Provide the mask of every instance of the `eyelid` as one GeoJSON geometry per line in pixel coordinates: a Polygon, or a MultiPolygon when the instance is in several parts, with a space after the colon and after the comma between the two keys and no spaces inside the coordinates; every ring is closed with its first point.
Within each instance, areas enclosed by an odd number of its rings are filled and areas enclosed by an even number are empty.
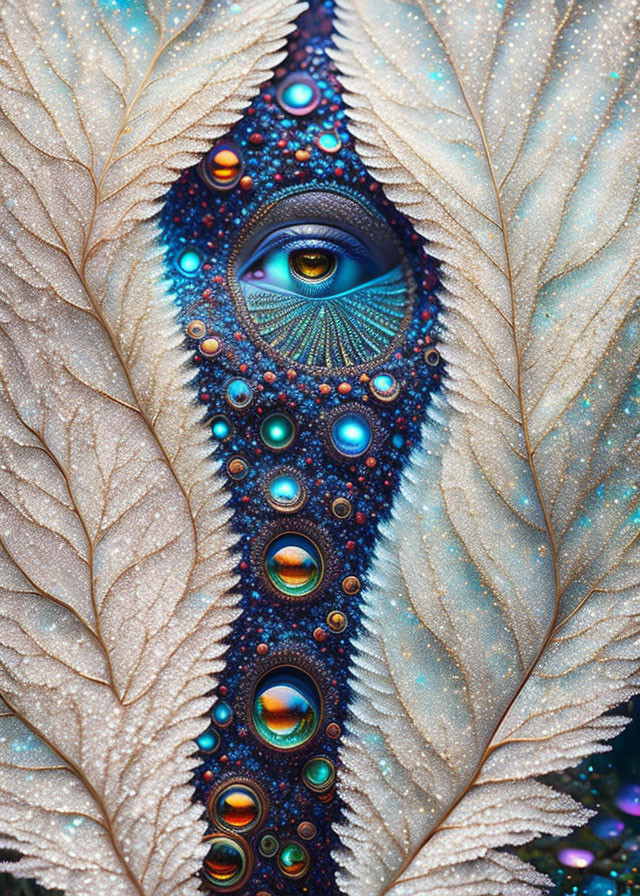
{"type": "Polygon", "coordinates": [[[238,271],[238,276],[242,277],[258,260],[270,252],[280,249],[287,249],[291,251],[297,248],[323,248],[331,250],[335,248],[344,252],[352,259],[363,263],[370,262],[377,270],[381,269],[378,261],[364,245],[354,236],[348,232],[322,224],[314,225],[305,224],[295,228],[280,229],[273,231],[264,239],[258,242],[247,261],[243,262],[238,271]],[[310,232],[301,232],[301,227],[308,228],[310,232]]]}
{"type": "Polygon", "coordinates": [[[241,271],[246,271],[246,259],[253,258],[256,251],[274,232],[311,227],[317,229],[330,228],[357,240],[378,264],[379,271],[390,270],[401,262],[401,253],[389,224],[375,208],[370,208],[360,198],[356,199],[330,189],[310,189],[282,196],[260,211],[247,223],[240,238],[237,254],[232,262],[232,276],[238,277],[241,271]]]}

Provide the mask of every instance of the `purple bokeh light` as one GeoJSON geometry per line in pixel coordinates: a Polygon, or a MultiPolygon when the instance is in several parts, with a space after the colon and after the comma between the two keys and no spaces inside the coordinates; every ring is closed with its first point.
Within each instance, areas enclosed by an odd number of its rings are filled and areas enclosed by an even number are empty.
{"type": "Polygon", "coordinates": [[[568,867],[579,868],[586,868],[593,862],[595,857],[593,853],[588,850],[571,847],[565,847],[558,852],[557,857],[560,863],[568,867]]]}

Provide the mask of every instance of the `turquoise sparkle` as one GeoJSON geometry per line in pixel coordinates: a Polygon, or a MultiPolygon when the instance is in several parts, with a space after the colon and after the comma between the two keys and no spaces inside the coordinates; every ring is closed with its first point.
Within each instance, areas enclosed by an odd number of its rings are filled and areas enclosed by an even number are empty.
{"type": "Polygon", "coordinates": [[[221,701],[216,704],[213,711],[213,720],[219,725],[224,726],[229,722],[232,716],[232,711],[230,706],[225,702],[221,701]]]}
{"type": "Polygon", "coordinates": [[[285,474],[274,477],[269,485],[269,493],[274,503],[284,506],[295,504],[300,499],[302,492],[302,486],[294,476],[285,474]]]}
{"type": "Polygon", "coordinates": [[[335,132],[327,131],[320,135],[317,140],[317,144],[320,149],[326,152],[333,153],[338,151],[341,147],[341,141],[339,137],[335,132]]]}
{"type": "Polygon", "coordinates": [[[314,96],[313,88],[309,83],[301,82],[297,82],[289,85],[283,92],[282,99],[286,106],[296,109],[302,109],[310,104],[314,96]]]}
{"type": "Polygon", "coordinates": [[[178,259],[178,264],[182,273],[191,276],[197,273],[202,264],[202,258],[199,252],[194,249],[189,248],[182,252],[178,259]]]}
{"type": "Polygon", "coordinates": [[[355,411],[341,415],[334,423],[331,430],[331,439],[337,451],[341,454],[348,457],[357,457],[366,452],[370,445],[372,440],[371,428],[365,417],[355,411]]]}
{"type": "Polygon", "coordinates": [[[219,737],[216,732],[209,729],[204,732],[196,739],[196,743],[199,749],[204,752],[212,752],[218,745],[219,741],[219,737]]]}
{"type": "Polygon", "coordinates": [[[229,437],[231,433],[231,425],[224,417],[217,417],[212,422],[212,432],[215,438],[221,441],[229,437]]]}

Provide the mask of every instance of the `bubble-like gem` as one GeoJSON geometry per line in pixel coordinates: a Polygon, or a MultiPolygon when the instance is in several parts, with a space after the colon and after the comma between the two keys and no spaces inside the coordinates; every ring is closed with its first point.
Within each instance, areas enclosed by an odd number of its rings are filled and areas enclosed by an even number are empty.
{"type": "Polygon", "coordinates": [[[224,834],[216,833],[204,839],[211,845],[204,861],[203,874],[205,881],[219,891],[231,891],[243,886],[250,872],[252,864],[250,851],[248,846],[238,839],[224,834]]]}
{"type": "Polygon", "coordinates": [[[278,102],[282,109],[291,115],[302,116],[309,114],[319,105],[321,94],[316,84],[308,75],[301,73],[292,73],[283,80],[277,89],[276,96],[278,102]]]}
{"type": "Polygon", "coordinates": [[[248,474],[249,466],[247,462],[243,457],[235,456],[228,461],[227,470],[229,477],[235,481],[241,481],[245,479],[248,474]]]}
{"type": "Polygon", "coordinates": [[[237,832],[250,831],[258,825],[264,813],[264,808],[262,800],[256,790],[243,782],[231,783],[224,786],[222,790],[214,796],[211,805],[211,812],[214,823],[237,832]]]}
{"type": "Polygon", "coordinates": [[[280,666],[268,671],[259,681],[254,691],[251,708],[251,721],[256,734],[266,744],[281,750],[291,750],[300,747],[311,739],[317,731],[320,723],[322,702],[317,685],[308,674],[293,666],[280,666]]]}
{"type": "Polygon", "coordinates": [[[214,731],[209,728],[196,739],[196,743],[200,751],[209,753],[215,751],[219,745],[220,741],[219,735],[214,731]]]}
{"type": "Polygon", "coordinates": [[[338,417],[333,423],[331,429],[331,441],[336,450],[342,455],[349,458],[361,456],[369,449],[372,441],[372,432],[370,424],[365,417],[357,412],[346,412],[338,417]]]}
{"type": "Polygon", "coordinates": [[[427,365],[434,367],[438,365],[440,361],[440,354],[438,350],[434,348],[428,348],[424,353],[424,359],[427,365]]]}
{"type": "Polygon", "coordinates": [[[270,505],[281,512],[290,513],[299,509],[304,503],[306,496],[306,490],[298,477],[290,473],[280,473],[271,477],[267,486],[267,499],[270,505]]]}
{"type": "Polygon", "coordinates": [[[251,385],[245,380],[238,377],[234,377],[226,383],[224,393],[225,399],[229,405],[235,409],[244,409],[250,404],[253,398],[253,391],[251,385]]]}
{"type": "Polygon", "coordinates": [[[220,143],[212,148],[200,165],[200,174],[206,184],[214,190],[229,190],[237,184],[244,172],[244,162],[240,150],[231,143],[220,143]]]}
{"type": "Polygon", "coordinates": [[[273,856],[277,851],[279,846],[279,842],[276,836],[270,832],[263,834],[260,840],[258,848],[262,855],[269,857],[273,856]]]}
{"type": "Polygon", "coordinates": [[[262,440],[266,446],[275,451],[281,451],[287,448],[293,441],[295,437],[295,426],[291,418],[286,414],[280,412],[276,412],[267,416],[263,421],[260,428],[260,435],[262,440]]]}
{"type": "Polygon", "coordinates": [[[347,621],[345,614],[339,611],[331,611],[327,616],[327,624],[331,630],[336,633],[341,633],[346,629],[347,621]]]}
{"type": "Polygon", "coordinates": [[[360,590],[361,586],[361,583],[357,576],[351,575],[345,577],[342,583],[343,590],[346,594],[353,595],[357,594],[360,590]]]}
{"type": "Polygon", "coordinates": [[[202,264],[202,257],[198,251],[192,248],[187,248],[178,256],[178,265],[181,272],[188,276],[194,276],[198,271],[202,264]]]}
{"type": "Polygon", "coordinates": [[[187,335],[194,339],[202,339],[206,334],[206,326],[203,320],[195,319],[190,321],[186,329],[187,335]]]}
{"type": "Polygon", "coordinates": [[[318,548],[307,536],[294,532],[282,534],[273,539],[267,548],[265,556],[265,568],[270,581],[277,590],[288,597],[296,598],[305,597],[315,590],[321,582],[324,572],[324,564],[322,556],[318,548]]]}
{"type": "Polygon", "coordinates": [[[398,397],[400,390],[398,383],[392,375],[385,373],[381,373],[372,378],[369,385],[372,393],[377,399],[383,402],[390,402],[394,400],[398,397]]]}
{"type": "Polygon", "coordinates": [[[283,845],[278,855],[278,865],[283,874],[291,878],[300,878],[308,873],[310,866],[310,859],[309,854],[306,848],[293,840],[283,845]]]}
{"type": "Polygon", "coordinates": [[[222,346],[220,341],[215,335],[203,340],[200,344],[200,352],[206,357],[213,357],[219,353],[222,346]]]}
{"type": "Polygon", "coordinates": [[[352,512],[352,506],[350,501],[342,496],[333,500],[331,509],[333,516],[338,519],[343,520],[348,519],[352,512]]]}
{"type": "Polygon", "coordinates": [[[312,840],[316,836],[317,830],[314,824],[310,822],[301,822],[298,826],[297,831],[298,835],[303,839],[308,840],[312,840]]]}
{"type": "Polygon", "coordinates": [[[233,714],[230,706],[225,701],[220,701],[215,704],[213,711],[213,718],[217,725],[221,727],[225,727],[230,724],[233,714]]]}
{"type": "Polygon", "coordinates": [[[211,421],[211,427],[213,436],[219,441],[223,441],[230,437],[232,430],[230,422],[224,417],[218,416],[211,421]]]}
{"type": "Polygon", "coordinates": [[[306,786],[313,791],[319,793],[324,792],[331,788],[335,780],[335,768],[332,762],[327,758],[319,756],[309,760],[303,768],[302,777],[306,786]]]}
{"type": "Polygon", "coordinates": [[[325,131],[320,133],[316,139],[316,144],[324,153],[333,154],[339,152],[342,147],[342,142],[338,134],[334,131],[325,131]]]}

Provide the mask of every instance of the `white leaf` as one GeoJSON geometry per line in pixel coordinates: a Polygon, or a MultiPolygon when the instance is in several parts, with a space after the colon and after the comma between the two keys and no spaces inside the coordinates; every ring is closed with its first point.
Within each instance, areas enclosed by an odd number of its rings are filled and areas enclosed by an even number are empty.
{"type": "Polygon", "coordinates": [[[533,892],[539,885],[520,865],[496,864],[496,847],[521,844],[545,831],[561,835],[586,818],[583,809],[532,780],[533,776],[573,765],[622,729],[625,720],[603,715],[640,688],[640,524],[639,233],[638,34],[633,2],[555,3],[548,0],[453,0],[444,4],[390,0],[340,0],[338,59],[362,156],[396,205],[411,217],[442,264],[443,336],[441,346],[448,374],[379,545],[353,670],[352,725],[343,752],[342,794],[349,808],[341,833],[342,888],[352,896],[389,892],[406,896],[437,893],[447,882],[466,894],[533,892]]]}
{"type": "Polygon", "coordinates": [[[142,896],[197,893],[196,874],[204,852],[202,810],[191,803],[194,738],[201,732],[226,633],[237,612],[232,586],[233,543],[223,491],[188,383],[191,378],[163,278],[155,215],[159,200],[182,166],[193,164],[216,137],[225,132],[282,55],[281,46],[300,8],[288,0],[259,0],[245,6],[153,0],[121,10],[101,0],[9,0],[3,5],[0,44],[1,161],[0,282],[0,551],[0,817],[1,845],[17,849],[26,857],[11,870],[79,896],[142,896]]]}

